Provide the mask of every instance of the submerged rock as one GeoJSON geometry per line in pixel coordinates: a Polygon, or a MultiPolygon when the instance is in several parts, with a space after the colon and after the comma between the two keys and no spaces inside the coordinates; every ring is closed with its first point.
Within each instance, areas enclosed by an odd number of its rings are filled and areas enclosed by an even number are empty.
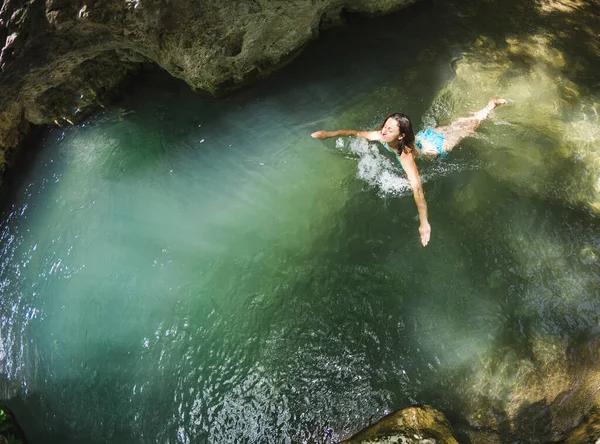
{"type": "MultiPolygon", "coordinates": [[[[577,33],[575,38],[590,42],[585,57],[560,44],[564,37],[549,29],[541,28],[519,36],[507,36],[503,42],[485,35],[475,40],[461,58],[453,62],[454,76],[440,91],[425,119],[433,125],[443,125],[475,109],[475,103],[485,103],[491,94],[515,100],[505,108],[500,108],[479,132],[477,136],[487,139],[486,146],[495,146],[493,150],[479,150],[478,154],[489,166],[486,171],[520,195],[562,201],[573,207],[585,206],[600,215],[600,103],[584,79],[593,78],[597,70],[595,62],[600,58],[600,46],[595,24],[597,19],[584,2],[546,0],[537,2],[542,17],[553,10],[552,28],[563,27],[577,33]],[[438,110],[451,110],[447,115],[438,110]]],[[[462,199],[461,205],[471,212],[477,205],[477,201],[462,199]]]]}
{"type": "Polygon", "coordinates": [[[391,413],[374,424],[359,432],[350,438],[341,442],[346,444],[389,443],[402,443],[406,444],[417,443],[456,444],[457,442],[452,433],[452,427],[443,414],[429,406],[414,406],[391,413]]]}
{"type": "Polygon", "coordinates": [[[534,439],[538,442],[571,442],[575,443],[594,442],[600,438],[600,366],[600,340],[596,338],[573,347],[565,340],[545,338],[532,342],[531,353],[528,357],[506,356],[503,361],[491,362],[486,371],[478,372],[478,379],[471,379],[472,392],[465,395],[463,409],[467,424],[455,424],[460,441],[481,442],[529,442],[534,439]],[[499,380],[508,380],[510,373],[511,383],[502,389],[491,382],[499,380]]]}
{"type": "Polygon", "coordinates": [[[17,147],[29,124],[69,124],[80,116],[85,108],[95,104],[122,82],[126,75],[144,63],[154,63],[172,75],[185,81],[194,89],[215,93],[261,76],[292,59],[307,42],[317,36],[320,28],[341,21],[342,11],[372,14],[384,14],[401,8],[417,0],[280,0],[223,2],[216,0],[204,0],[200,2],[173,2],[169,0],[110,0],[84,3],[73,0],[49,0],[43,1],[5,0],[0,11],[0,92],[0,171],[5,167],[7,152],[17,147]]]}

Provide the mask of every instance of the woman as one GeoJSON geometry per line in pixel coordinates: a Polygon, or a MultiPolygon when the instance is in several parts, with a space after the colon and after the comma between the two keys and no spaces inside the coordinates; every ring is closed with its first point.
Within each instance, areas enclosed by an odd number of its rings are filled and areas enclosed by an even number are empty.
{"type": "Polygon", "coordinates": [[[496,106],[506,103],[506,100],[491,98],[486,107],[478,111],[469,117],[458,119],[449,125],[421,131],[415,137],[410,119],[405,114],[395,113],[387,117],[380,129],[375,131],[340,130],[336,131],[319,131],[312,133],[312,137],[321,140],[332,137],[357,135],[372,141],[379,141],[389,151],[394,153],[406,173],[412,189],[420,220],[419,234],[424,247],[429,243],[431,228],[427,218],[427,207],[417,168],[414,159],[418,156],[437,156],[444,157],[464,138],[472,135],[482,122],[496,106]]]}

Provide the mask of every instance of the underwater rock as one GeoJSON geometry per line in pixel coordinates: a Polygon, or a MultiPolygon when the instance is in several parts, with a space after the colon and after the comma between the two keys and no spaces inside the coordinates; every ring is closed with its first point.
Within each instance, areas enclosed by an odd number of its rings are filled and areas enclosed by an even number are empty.
{"type": "Polygon", "coordinates": [[[453,435],[452,427],[443,414],[429,406],[412,406],[389,414],[374,424],[359,432],[341,443],[352,444],[383,443],[419,443],[456,444],[457,442],[453,435]]]}
{"type": "Polygon", "coordinates": [[[5,0],[0,10],[0,92],[0,172],[5,169],[8,153],[19,145],[30,124],[69,124],[82,115],[85,108],[94,105],[124,80],[128,73],[145,63],[155,64],[172,75],[187,82],[193,89],[216,93],[263,76],[292,59],[307,42],[317,36],[321,27],[341,22],[343,11],[367,14],[383,14],[405,7],[417,0],[278,0],[225,2],[214,0],[198,2],[172,2],[168,0],[110,0],[84,3],[73,0],[49,0],[43,1],[5,0]]]}
{"type": "MultiPolygon", "coordinates": [[[[490,90],[480,85],[493,85],[494,94],[514,100],[508,107],[497,110],[494,117],[477,133],[486,146],[495,146],[494,150],[478,150],[478,156],[488,165],[487,172],[520,195],[561,201],[570,206],[577,207],[584,206],[600,215],[600,104],[584,81],[598,71],[595,63],[600,57],[600,40],[594,30],[597,17],[584,11],[585,2],[574,0],[562,2],[551,0],[539,0],[536,7],[542,17],[552,11],[554,25],[573,29],[583,41],[589,40],[588,57],[577,56],[559,43],[564,37],[546,29],[537,29],[525,35],[507,36],[502,42],[485,35],[478,37],[461,58],[453,62],[454,76],[440,91],[426,119],[434,125],[445,125],[459,116],[476,109],[476,104],[486,100],[490,90]],[[445,116],[440,110],[452,110],[445,116]]],[[[465,210],[473,210],[479,203],[466,195],[459,200],[465,210]]]]}
{"type": "Polygon", "coordinates": [[[481,442],[472,438],[474,431],[487,431],[491,440],[496,438],[492,435],[501,436],[501,442],[529,442],[532,438],[542,442],[562,442],[571,438],[573,443],[595,442],[600,428],[600,339],[596,338],[577,345],[569,344],[567,340],[542,337],[531,342],[530,354],[526,357],[509,355],[490,366],[480,374],[480,380],[472,380],[473,393],[466,395],[464,409],[468,426],[457,425],[457,436],[471,436],[471,442],[481,442]],[[485,386],[482,381],[508,380],[510,374],[511,384],[502,390],[493,385],[485,386]]]}

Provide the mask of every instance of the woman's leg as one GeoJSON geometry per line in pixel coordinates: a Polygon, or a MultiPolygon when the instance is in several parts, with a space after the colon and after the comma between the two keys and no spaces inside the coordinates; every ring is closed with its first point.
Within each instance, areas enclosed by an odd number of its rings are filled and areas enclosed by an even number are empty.
{"type": "Polygon", "coordinates": [[[484,108],[476,112],[471,116],[457,119],[449,125],[435,128],[434,130],[444,136],[444,152],[450,152],[463,138],[472,136],[483,120],[485,120],[496,106],[507,103],[506,99],[498,99],[490,98],[488,105],[484,108]]]}

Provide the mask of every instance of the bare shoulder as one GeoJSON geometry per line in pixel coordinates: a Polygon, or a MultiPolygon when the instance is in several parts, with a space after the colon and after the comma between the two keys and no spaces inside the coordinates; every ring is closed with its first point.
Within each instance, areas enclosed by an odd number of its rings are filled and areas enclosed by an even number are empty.
{"type": "Polygon", "coordinates": [[[408,153],[404,151],[401,152],[399,157],[400,157],[401,162],[405,162],[408,164],[416,165],[415,162],[415,154],[414,149],[412,152],[408,153]]]}
{"type": "Polygon", "coordinates": [[[362,131],[358,133],[358,135],[366,138],[371,141],[379,141],[381,138],[381,132],[379,131],[362,131]]]}

